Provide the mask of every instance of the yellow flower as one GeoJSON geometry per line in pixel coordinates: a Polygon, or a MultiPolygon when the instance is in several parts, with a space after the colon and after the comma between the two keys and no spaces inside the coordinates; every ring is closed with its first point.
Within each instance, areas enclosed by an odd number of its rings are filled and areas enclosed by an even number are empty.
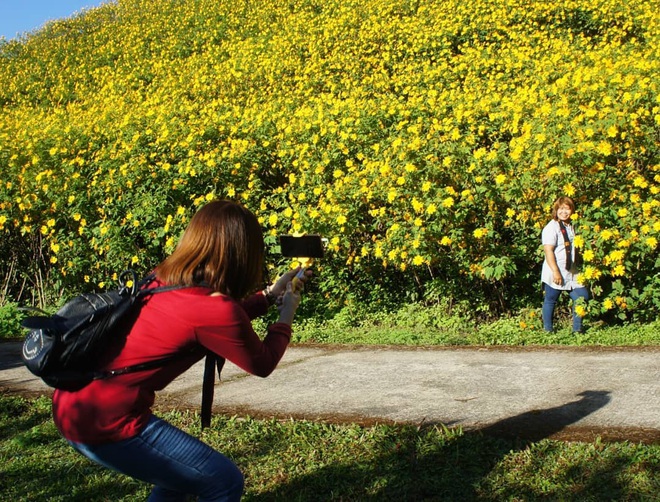
{"type": "Polygon", "coordinates": [[[482,237],[487,234],[487,229],[482,228],[478,228],[473,231],[473,233],[474,237],[478,239],[482,237]]]}
{"type": "Polygon", "coordinates": [[[426,210],[427,214],[431,215],[437,212],[437,207],[435,204],[431,203],[427,208],[426,210]]]}
{"type": "Polygon", "coordinates": [[[580,317],[584,317],[586,314],[586,310],[584,306],[582,305],[577,305],[575,308],[575,313],[580,317]]]}
{"type": "Polygon", "coordinates": [[[648,237],[645,241],[646,245],[653,249],[655,249],[657,245],[657,239],[654,237],[648,237]]]}
{"type": "Polygon", "coordinates": [[[574,195],[575,193],[575,189],[572,184],[569,183],[564,186],[564,191],[566,194],[566,195],[570,197],[574,195]]]}
{"type": "Polygon", "coordinates": [[[595,199],[592,204],[594,208],[600,208],[602,204],[602,201],[599,199],[595,199]]]}
{"type": "Polygon", "coordinates": [[[397,197],[397,193],[395,189],[390,189],[387,196],[389,204],[390,203],[392,203],[397,197]]]}
{"type": "Polygon", "coordinates": [[[586,280],[595,280],[599,278],[602,274],[601,271],[596,268],[592,266],[589,265],[584,268],[584,270],[582,274],[586,280]]]}
{"type": "Polygon", "coordinates": [[[424,260],[422,256],[416,255],[413,259],[413,265],[418,266],[423,264],[424,262],[424,260]]]}
{"type": "Polygon", "coordinates": [[[627,208],[621,208],[617,211],[617,215],[620,217],[624,217],[627,216],[629,212],[627,208]]]}
{"type": "Polygon", "coordinates": [[[341,215],[337,217],[337,220],[336,220],[339,225],[343,225],[346,223],[347,219],[344,215],[341,215]]]}
{"type": "Polygon", "coordinates": [[[582,248],[584,245],[584,239],[580,236],[578,235],[574,237],[573,245],[577,248],[582,248]]]}
{"type": "Polygon", "coordinates": [[[625,266],[621,264],[619,264],[612,269],[612,276],[616,277],[619,276],[624,276],[626,271],[625,266]]]}
{"type": "Polygon", "coordinates": [[[134,265],[138,263],[139,262],[139,258],[135,255],[131,258],[131,264],[134,265]]]}
{"type": "Polygon", "coordinates": [[[596,148],[596,151],[605,156],[607,156],[611,155],[613,150],[612,146],[609,142],[605,141],[600,141],[596,148]]]}
{"type": "Polygon", "coordinates": [[[648,186],[648,182],[641,176],[637,176],[634,180],[633,182],[635,187],[645,188],[648,186]]]}
{"type": "Polygon", "coordinates": [[[504,183],[506,180],[506,175],[502,174],[500,174],[496,176],[495,181],[497,185],[504,183]]]}
{"type": "Polygon", "coordinates": [[[585,250],[583,254],[583,260],[586,262],[591,262],[594,258],[594,252],[591,250],[585,250]]]}
{"type": "Polygon", "coordinates": [[[604,300],[602,305],[604,310],[607,310],[605,311],[612,309],[614,306],[614,304],[612,300],[608,298],[604,300]]]}
{"type": "Polygon", "coordinates": [[[444,246],[450,246],[452,243],[452,239],[446,236],[443,236],[440,241],[440,244],[444,246]]]}
{"type": "Polygon", "coordinates": [[[442,205],[447,208],[452,207],[454,204],[454,198],[452,197],[448,197],[443,200],[442,205]]]}
{"type": "Polygon", "coordinates": [[[607,257],[606,255],[605,262],[608,263],[617,262],[623,259],[625,253],[621,250],[613,250],[607,257]]]}
{"type": "Polygon", "coordinates": [[[278,217],[276,213],[272,213],[269,217],[268,222],[270,226],[274,226],[276,225],[278,221],[278,217]]]}

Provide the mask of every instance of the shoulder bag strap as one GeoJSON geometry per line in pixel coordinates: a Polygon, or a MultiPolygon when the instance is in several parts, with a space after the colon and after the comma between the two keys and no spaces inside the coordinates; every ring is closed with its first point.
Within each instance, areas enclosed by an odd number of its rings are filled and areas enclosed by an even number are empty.
{"type": "Polygon", "coordinates": [[[561,232],[564,240],[566,256],[566,270],[571,270],[572,266],[572,245],[569,238],[567,230],[565,226],[562,222],[558,220],[561,232]]]}
{"type": "Polygon", "coordinates": [[[210,426],[212,411],[212,407],[214,395],[215,377],[216,367],[219,380],[221,376],[221,372],[225,362],[224,358],[208,350],[205,360],[205,364],[202,391],[201,418],[201,425],[202,429],[210,426]]]}

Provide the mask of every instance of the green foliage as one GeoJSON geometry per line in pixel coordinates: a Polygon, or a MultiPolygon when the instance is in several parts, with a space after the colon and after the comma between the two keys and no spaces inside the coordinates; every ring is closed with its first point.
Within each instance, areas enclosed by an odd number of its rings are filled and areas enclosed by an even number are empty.
{"type": "Polygon", "coordinates": [[[20,322],[24,317],[24,313],[20,311],[17,304],[11,303],[5,303],[4,305],[0,305],[0,339],[13,339],[22,338],[26,331],[21,327],[20,322]]]}

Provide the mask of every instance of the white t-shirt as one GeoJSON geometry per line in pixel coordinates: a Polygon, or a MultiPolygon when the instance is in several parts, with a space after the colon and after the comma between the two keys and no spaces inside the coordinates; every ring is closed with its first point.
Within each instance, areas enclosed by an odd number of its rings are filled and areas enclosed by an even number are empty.
{"type": "MultiPolygon", "coordinates": [[[[554,254],[558,267],[563,279],[563,284],[559,285],[553,282],[553,272],[546,260],[544,259],[541,276],[542,282],[547,284],[555,289],[568,290],[585,287],[577,281],[577,272],[573,266],[571,271],[566,271],[566,254],[564,240],[558,220],[551,220],[544,228],[542,232],[542,245],[554,245],[554,254]]],[[[569,240],[572,244],[575,236],[573,228],[570,224],[565,224],[569,240]]],[[[573,263],[575,260],[575,248],[571,246],[573,263]]]]}

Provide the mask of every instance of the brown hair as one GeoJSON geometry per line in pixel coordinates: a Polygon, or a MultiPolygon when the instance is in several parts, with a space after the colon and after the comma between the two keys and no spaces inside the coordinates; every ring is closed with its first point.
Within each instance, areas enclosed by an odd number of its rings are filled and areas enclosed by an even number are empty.
{"type": "Polygon", "coordinates": [[[563,205],[568,205],[572,213],[576,212],[575,211],[575,204],[572,198],[565,196],[560,197],[554,202],[552,210],[552,218],[556,220],[558,219],[557,214],[558,209],[563,205]]]}
{"type": "Polygon", "coordinates": [[[208,203],[195,214],[182,236],[175,251],[157,267],[156,274],[161,281],[174,285],[194,285],[205,284],[214,290],[237,299],[243,298],[254,290],[262,280],[264,253],[264,242],[261,228],[255,215],[243,206],[227,200],[219,200],[208,203]]]}

